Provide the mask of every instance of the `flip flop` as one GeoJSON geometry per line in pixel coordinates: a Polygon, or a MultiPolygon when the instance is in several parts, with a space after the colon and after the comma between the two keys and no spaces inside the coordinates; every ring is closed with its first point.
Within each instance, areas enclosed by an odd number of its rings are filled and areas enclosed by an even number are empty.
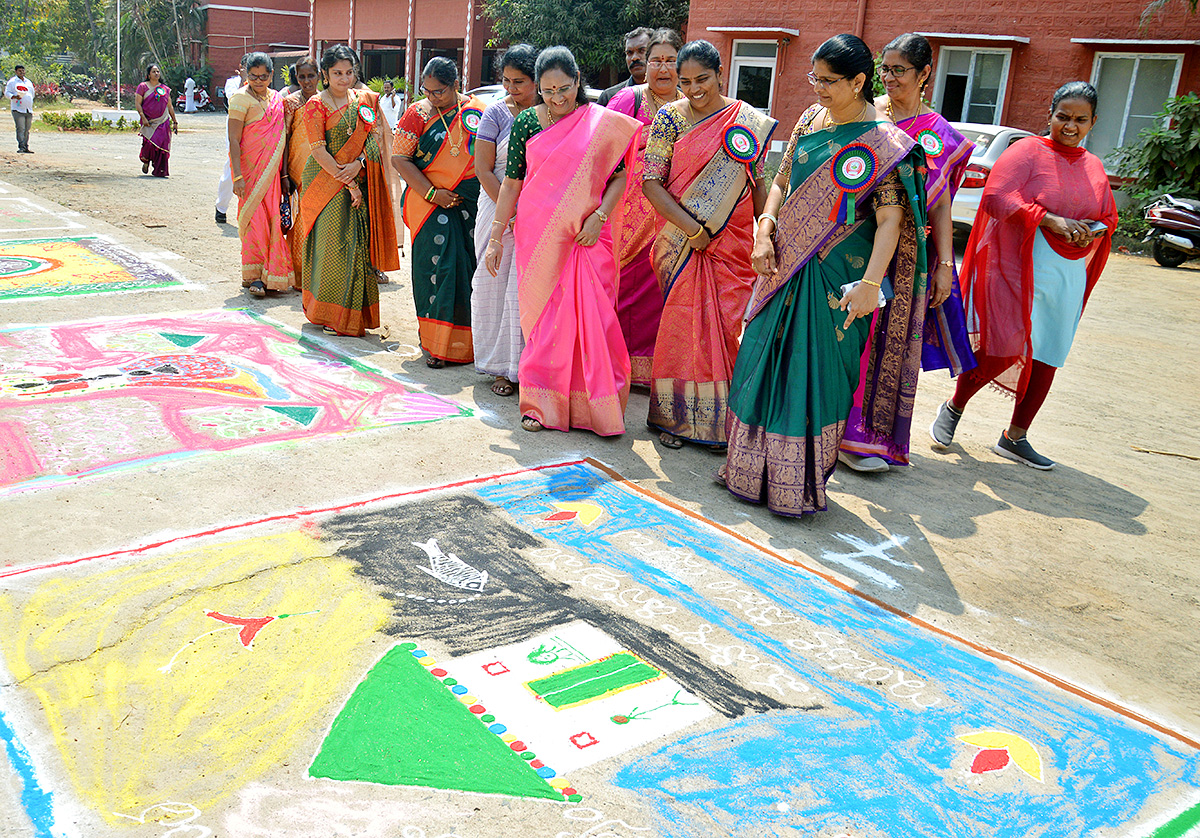
{"type": "Polygon", "coordinates": [[[675,450],[681,449],[684,444],[683,440],[676,436],[664,431],[659,434],[658,440],[664,447],[675,450]]]}
{"type": "Polygon", "coordinates": [[[445,361],[435,357],[431,356],[426,359],[426,363],[429,368],[434,369],[440,369],[445,367],[445,361]]]}
{"type": "Polygon", "coordinates": [[[264,283],[260,280],[255,280],[245,287],[251,296],[262,298],[267,296],[267,289],[264,283]]]}
{"type": "Polygon", "coordinates": [[[536,419],[530,416],[526,416],[521,419],[521,424],[524,430],[531,432],[537,432],[543,430],[544,426],[536,419]]]}

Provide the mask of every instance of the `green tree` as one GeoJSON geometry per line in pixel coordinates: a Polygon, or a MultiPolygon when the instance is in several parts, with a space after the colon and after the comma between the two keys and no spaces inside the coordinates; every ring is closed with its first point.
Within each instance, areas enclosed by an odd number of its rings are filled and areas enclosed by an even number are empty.
{"type": "MultiPolygon", "coordinates": [[[[1160,16],[1176,0],[1152,0],[1145,8],[1142,13],[1140,21],[1140,27],[1145,30],[1148,27],[1152,20],[1160,16]]],[[[1178,0],[1179,3],[1187,6],[1192,14],[1197,13],[1199,0],[1178,0]]]]}
{"type": "Polygon", "coordinates": [[[687,23],[688,0],[586,0],[566,5],[559,0],[486,0],[484,8],[493,21],[493,44],[532,43],[538,46],[563,45],[571,49],[586,77],[610,68],[624,70],[622,34],[639,26],[682,28],[687,23]]]}
{"type": "Polygon", "coordinates": [[[1121,213],[1120,231],[1137,238],[1147,230],[1143,220],[1143,209],[1162,193],[1170,193],[1178,197],[1200,197],[1200,94],[1190,92],[1167,101],[1151,126],[1143,129],[1132,142],[1116,150],[1112,156],[1116,174],[1131,181],[1126,190],[1132,201],[1121,213]]]}

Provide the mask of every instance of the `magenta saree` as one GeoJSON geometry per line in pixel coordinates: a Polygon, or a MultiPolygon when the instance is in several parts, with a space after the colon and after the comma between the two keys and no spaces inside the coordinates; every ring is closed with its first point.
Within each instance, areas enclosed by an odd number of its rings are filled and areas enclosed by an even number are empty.
{"type": "Polygon", "coordinates": [[[152,86],[147,82],[141,82],[135,92],[142,97],[142,111],[147,123],[141,126],[139,131],[142,141],[139,158],[142,162],[153,164],[152,174],[156,177],[169,177],[168,161],[170,156],[171,134],[170,112],[168,107],[171,93],[170,88],[163,84],[152,86]]]}
{"type": "Polygon", "coordinates": [[[619,272],[610,223],[605,224],[598,242],[589,248],[574,242],[586,216],[600,204],[607,182],[620,163],[640,123],[595,105],[586,105],[530,138],[526,146],[527,173],[522,190],[514,231],[521,323],[527,343],[519,364],[521,413],[546,427],[565,431],[575,426],[603,435],[622,434],[630,384],[630,358],[615,311],[619,272]]]}
{"type": "Polygon", "coordinates": [[[284,99],[278,91],[272,91],[267,101],[262,104],[248,93],[240,91],[230,101],[230,113],[245,116],[240,144],[240,164],[245,183],[245,193],[239,204],[238,225],[242,251],[242,285],[246,286],[255,281],[262,281],[268,290],[283,291],[292,287],[294,274],[290,248],[280,222],[281,188],[280,177],[286,146],[284,99]]]}

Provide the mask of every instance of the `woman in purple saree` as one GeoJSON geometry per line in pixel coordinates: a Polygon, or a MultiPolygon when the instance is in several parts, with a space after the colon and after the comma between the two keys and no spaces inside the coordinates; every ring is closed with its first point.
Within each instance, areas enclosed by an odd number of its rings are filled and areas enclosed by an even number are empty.
{"type": "Polygon", "coordinates": [[[139,84],[135,92],[135,107],[139,115],[142,145],[139,157],[143,165],[142,170],[145,174],[153,166],[153,177],[169,177],[168,165],[172,132],[177,132],[178,125],[171,98],[171,89],[161,82],[161,73],[157,65],[152,64],[147,67],[146,80],[139,84]]]}

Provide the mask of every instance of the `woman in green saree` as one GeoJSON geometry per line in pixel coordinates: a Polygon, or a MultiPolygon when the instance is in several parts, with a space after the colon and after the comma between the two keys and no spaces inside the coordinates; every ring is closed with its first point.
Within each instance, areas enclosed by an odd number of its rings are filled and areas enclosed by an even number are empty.
{"type": "MultiPolygon", "coordinates": [[[[825,484],[834,467],[852,403],[872,316],[887,297],[914,298],[913,294],[894,295],[892,290],[926,284],[923,157],[910,138],[878,114],[863,94],[874,71],[871,51],[853,35],[840,35],[825,42],[814,55],[810,79],[820,103],[806,110],[797,124],[758,223],[752,260],[759,277],[746,317],[748,322],[735,366],[730,391],[727,463],[717,476],[735,496],[766,504],[776,514],[796,516],[826,509],[825,484]]],[[[898,399],[912,397],[902,382],[893,347],[871,346],[863,419],[868,428],[886,433],[898,399]]],[[[905,330],[888,330],[900,339],[905,330]]]]}
{"type": "Polygon", "coordinates": [[[426,97],[408,108],[398,122],[393,147],[393,164],[407,185],[402,215],[411,235],[413,256],[412,283],[421,346],[428,355],[426,362],[430,368],[441,368],[447,363],[469,363],[474,359],[471,329],[471,281],[477,266],[474,239],[474,227],[480,185],[475,173],[474,142],[485,105],[478,98],[458,92],[458,67],[447,57],[433,57],[423,69],[420,92],[426,97]]]}

